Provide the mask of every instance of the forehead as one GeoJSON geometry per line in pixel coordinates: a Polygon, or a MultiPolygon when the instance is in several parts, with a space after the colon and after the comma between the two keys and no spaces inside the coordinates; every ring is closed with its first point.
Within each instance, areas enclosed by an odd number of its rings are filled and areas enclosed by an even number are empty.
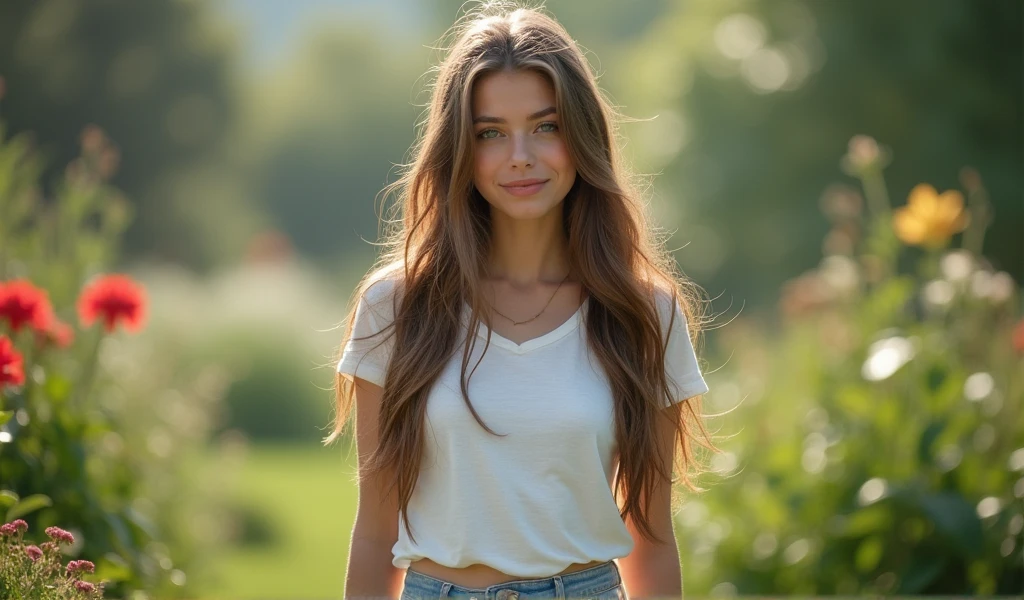
{"type": "Polygon", "coordinates": [[[477,79],[474,84],[472,94],[472,113],[474,118],[483,115],[511,119],[525,119],[528,115],[555,104],[555,95],[553,87],[546,76],[538,72],[530,70],[522,70],[513,72],[499,72],[489,73],[477,79]]]}

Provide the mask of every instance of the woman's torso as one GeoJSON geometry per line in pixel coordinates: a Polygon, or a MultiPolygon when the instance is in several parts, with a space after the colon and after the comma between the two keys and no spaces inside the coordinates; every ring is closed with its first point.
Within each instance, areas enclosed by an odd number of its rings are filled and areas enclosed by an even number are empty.
{"type": "MultiPolygon", "coordinates": [[[[485,343],[479,338],[468,369],[476,369],[469,383],[470,398],[478,414],[499,436],[485,432],[470,414],[460,394],[461,355],[445,368],[427,402],[427,435],[424,460],[409,509],[415,541],[402,534],[395,548],[395,565],[466,587],[482,587],[522,579],[544,578],[590,568],[628,553],[633,543],[621,522],[609,485],[617,462],[612,414],[612,401],[606,380],[588,355],[583,328],[580,286],[565,285],[541,316],[533,322],[516,326],[496,314],[491,316],[491,345],[479,366],[476,361],[485,343]]],[[[529,318],[529,312],[503,301],[497,309],[515,318],[529,318]]],[[[482,323],[476,333],[485,338],[489,328],[482,323]]]]}

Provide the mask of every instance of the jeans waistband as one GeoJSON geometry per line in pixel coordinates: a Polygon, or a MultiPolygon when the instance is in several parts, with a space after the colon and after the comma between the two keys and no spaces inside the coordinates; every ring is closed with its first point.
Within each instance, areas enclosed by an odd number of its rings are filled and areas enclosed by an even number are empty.
{"type": "Polygon", "coordinates": [[[613,589],[622,583],[616,562],[608,561],[599,565],[566,574],[538,579],[522,579],[489,586],[485,588],[469,588],[407,569],[401,600],[428,598],[438,599],[449,597],[475,598],[475,600],[516,600],[520,594],[531,597],[570,598],[584,597],[613,589]]]}

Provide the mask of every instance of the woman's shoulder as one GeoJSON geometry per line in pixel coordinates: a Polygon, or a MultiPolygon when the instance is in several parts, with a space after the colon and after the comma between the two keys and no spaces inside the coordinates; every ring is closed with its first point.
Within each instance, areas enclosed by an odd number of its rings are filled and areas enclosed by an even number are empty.
{"type": "Polygon", "coordinates": [[[404,270],[400,267],[385,266],[376,269],[366,276],[360,301],[373,314],[376,321],[382,325],[392,321],[397,310],[399,303],[404,270]]]}
{"type": "Polygon", "coordinates": [[[657,283],[652,285],[655,304],[660,316],[664,318],[673,312],[673,309],[678,309],[678,291],[664,283],[657,283]]]}
{"type": "Polygon", "coordinates": [[[689,327],[689,320],[686,308],[687,299],[680,290],[673,286],[660,283],[652,286],[655,305],[663,331],[689,327]]]}
{"type": "Polygon", "coordinates": [[[399,291],[403,272],[401,268],[388,265],[376,269],[367,275],[363,293],[363,297],[369,304],[377,304],[383,301],[393,299],[399,291]]]}

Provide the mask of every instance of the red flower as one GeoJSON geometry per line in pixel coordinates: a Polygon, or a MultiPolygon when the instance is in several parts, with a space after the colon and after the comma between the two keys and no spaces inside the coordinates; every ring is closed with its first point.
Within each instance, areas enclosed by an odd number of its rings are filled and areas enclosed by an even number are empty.
{"type": "Polygon", "coordinates": [[[1024,319],[1021,319],[1014,328],[1012,336],[1012,343],[1013,347],[1018,354],[1024,354],[1024,319]]]}
{"type": "Polygon", "coordinates": [[[80,581],[75,581],[75,587],[78,591],[87,592],[91,592],[95,591],[95,585],[91,583],[78,580],[80,581]]]}
{"type": "Polygon", "coordinates": [[[45,330],[49,324],[53,311],[46,291],[35,286],[26,279],[16,279],[0,285],[0,317],[5,318],[9,321],[13,331],[19,331],[23,325],[27,323],[37,330],[45,330]]]}
{"type": "Polygon", "coordinates": [[[0,334],[0,386],[5,384],[20,385],[24,383],[23,357],[17,352],[10,339],[0,334]]]}
{"type": "Polygon", "coordinates": [[[29,558],[34,562],[43,556],[42,550],[37,546],[33,545],[25,546],[25,551],[29,558]]]}
{"type": "Polygon", "coordinates": [[[113,274],[101,277],[85,287],[79,298],[77,307],[80,320],[84,326],[90,326],[99,316],[103,318],[105,328],[108,333],[112,332],[119,322],[124,322],[126,328],[131,331],[139,331],[145,320],[146,298],[144,289],[129,276],[113,274]]]}

